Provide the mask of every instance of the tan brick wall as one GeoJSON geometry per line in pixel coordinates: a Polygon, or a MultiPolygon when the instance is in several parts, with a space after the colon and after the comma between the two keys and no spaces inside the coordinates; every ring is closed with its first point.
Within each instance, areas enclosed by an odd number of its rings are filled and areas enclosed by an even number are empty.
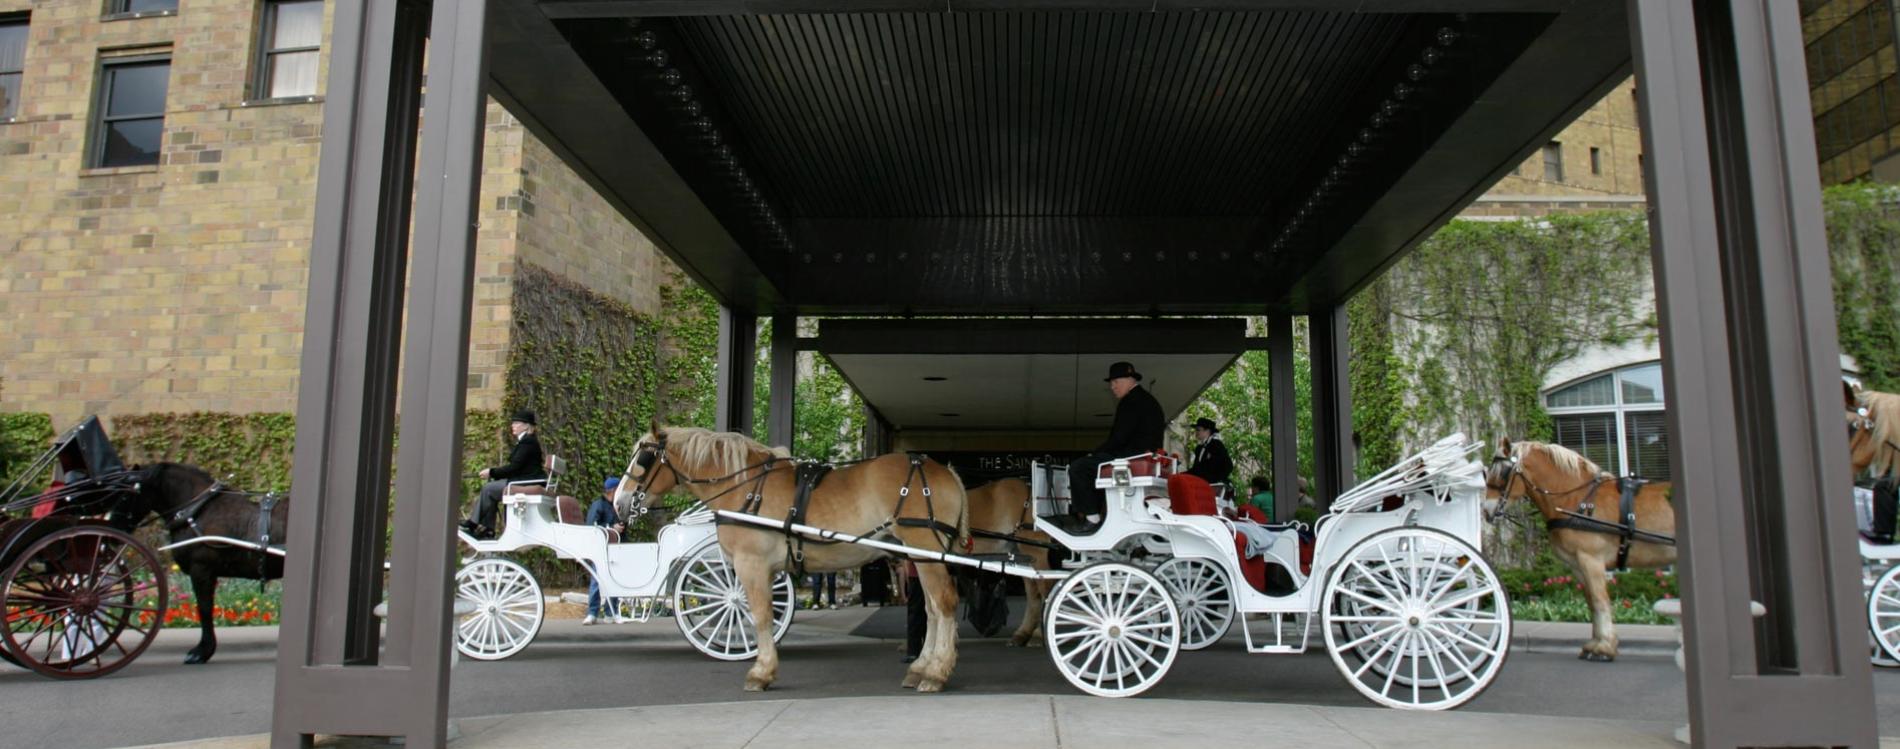
{"type": "Polygon", "coordinates": [[[1632,78],[1614,88],[1551,141],[1561,144],[1563,181],[1547,179],[1544,154],[1541,147],[1489,191],[1489,195],[1530,195],[1576,197],[1580,198],[1608,195],[1643,195],[1643,187],[1639,157],[1642,148],[1634,95],[1634,82],[1632,78]],[[1591,148],[1597,149],[1600,171],[1592,173],[1590,158],[1591,148]]]}
{"type": "MultiPolygon", "coordinates": [[[[259,5],[256,0],[185,0],[177,16],[101,21],[101,0],[0,0],[0,12],[31,11],[20,117],[0,124],[0,379],[0,409],[50,412],[61,425],[87,414],[206,410],[241,412],[289,410],[296,394],[321,127],[321,102],[246,104],[259,5]],[[85,157],[100,58],[129,50],[170,51],[172,62],[161,163],[152,167],[87,171],[85,157]]],[[[627,223],[590,192],[497,106],[491,105],[484,158],[470,368],[470,407],[499,406],[509,333],[509,284],[517,254],[594,286],[649,312],[658,306],[649,280],[666,261],[627,223]],[[534,194],[534,214],[500,199],[525,194],[534,194]],[[614,247],[596,258],[588,248],[614,247]]]]}

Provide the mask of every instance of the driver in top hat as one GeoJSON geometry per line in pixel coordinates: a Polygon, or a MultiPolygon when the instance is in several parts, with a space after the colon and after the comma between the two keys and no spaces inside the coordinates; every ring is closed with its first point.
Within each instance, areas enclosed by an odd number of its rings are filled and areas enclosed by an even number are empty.
{"type": "Polygon", "coordinates": [[[1105,382],[1118,401],[1109,437],[1088,455],[1070,463],[1071,513],[1082,517],[1090,523],[1098,524],[1105,507],[1104,492],[1094,486],[1100,464],[1116,459],[1161,450],[1167,424],[1161,406],[1152,394],[1140,385],[1142,377],[1130,362],[1116,362],[1110,366],[1105,382]]]}
{"type": "Polygon", "coordinates": [[[511,419],[510,430],[516,441],[504,465],[483,469],[478,475],[486,481],[479,492],[475,517],[463,521],[462,528],[478,538],[492,538],[496,533],[498,506],[509,483],[545,481],[547,477],[544,471],[544,455],[536,433],[536,417],[533,411],[523,410],[515,413],[511,419]]]}

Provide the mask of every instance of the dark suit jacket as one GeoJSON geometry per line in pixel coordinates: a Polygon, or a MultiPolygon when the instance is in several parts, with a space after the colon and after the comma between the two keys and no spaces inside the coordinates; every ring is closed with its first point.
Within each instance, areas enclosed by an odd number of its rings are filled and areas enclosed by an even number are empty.
{"type": "Polygon", "coordinates": [[[544,457],[536,432],[529,432],[524,434],[512,449],[505,465],[489,468],[491,479],[507,479],[513,481],[545,480],[544,457]]]}
{"type": "Polygon", "coordinates": [[[1217,436],[1195,448],[1193,467],[1185,472],[1212,483],[1229,483],[1232,470],[1232,462],[1224,442],[1217,436]]]}
{"type": "Polygon", "coordinates": [[[1096,449],[1095,453],[1115,457],[1122,457],[1155,451],[1162,448],[1165,429],[1165,418],[1158,402],[1145,388],[1138,385],[1119,400],[1108,440],[1096,449]]]}

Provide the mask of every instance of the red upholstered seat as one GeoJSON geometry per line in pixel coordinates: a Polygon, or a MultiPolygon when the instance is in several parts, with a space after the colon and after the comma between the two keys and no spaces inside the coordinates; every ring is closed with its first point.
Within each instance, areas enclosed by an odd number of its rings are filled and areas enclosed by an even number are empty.
{"type": "MultiPolygon", "coordinates": [[[[1167,484],[1172,513],[1179,515],[1194,515],[1217,516],[1218,512],[1215,500],[1215,491],[1209,483],[1198,477],[1186,474],[1174,474],[1168,478],[1167,484]]],[[[1247,557],[1247,536],[1236,532],[1234,538],[1236,555],[1248,584],[1258,591],[1265,591],[1266,565],[1265,560],[1259,557],[1247,557]]]]}
{"type": "Polygon", "coordinates": [[[1237,510],[1237,514],[1241,517],[1263,525],[1269,522],[1263,511],[1257,507],[1252,505],[1240,505],[1237,510]]]}
{"type": "Polygon", "coordinates": [[[561,523],[578,525],[585,524],[585,510],[577,498],[570,496],[558,496],[556,503],[556,521],[561,523]]]}

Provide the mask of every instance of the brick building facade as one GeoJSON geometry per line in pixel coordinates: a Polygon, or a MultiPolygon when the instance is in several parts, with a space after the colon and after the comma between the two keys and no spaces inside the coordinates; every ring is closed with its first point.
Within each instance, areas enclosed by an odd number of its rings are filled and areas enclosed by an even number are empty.
{"type": "MultiPolygon", "coordinates": [[[[314,0],[0,0],[0,332],[0,411],[46,411],[62,426],[88,413],[289,411],[295,403],[315,197],[330,3],[314,0]]],[[[471,353],[469,407],[499,407],[510,334],[511,280],[518,263],[534,264],[650,315],[658,310],[658,279],[675,277],[673,267],[637,230],[500,107],[490,103],[484,156],[471,353]]]]}

